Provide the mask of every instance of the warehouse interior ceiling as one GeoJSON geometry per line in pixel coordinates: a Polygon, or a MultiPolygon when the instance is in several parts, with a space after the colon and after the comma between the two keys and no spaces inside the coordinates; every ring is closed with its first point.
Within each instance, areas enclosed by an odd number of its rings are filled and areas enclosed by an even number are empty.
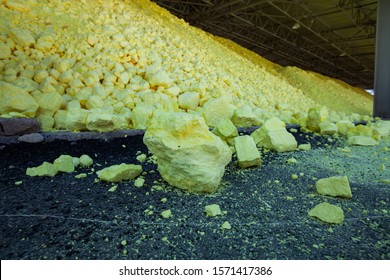
{"type": "Polygon", "coordinates": [[[226,0],[151,0],[192,25],[200,28],[212,34],[230,39],[269,60],[284,66],[296,66],[306,70],[318,72],[328,76],[340,79],[350,84],[364,88],[373,88],[374,78],[376,27],[377,1],[368,0],[226,0]]]}

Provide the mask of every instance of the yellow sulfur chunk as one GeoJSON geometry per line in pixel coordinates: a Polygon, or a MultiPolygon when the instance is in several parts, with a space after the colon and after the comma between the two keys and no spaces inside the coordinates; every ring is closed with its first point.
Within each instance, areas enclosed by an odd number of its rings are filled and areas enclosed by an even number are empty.
{"type": "Polygon", "coordinates": [[[56,175],[58,172],[58,167],[53,164],[48,162],[44,162],[43,164],[37,167],[29,168],[27,168],[26,173],[26,175],[31,176],[48,176],[52,177],[56,175]]]}
{"type": "Polygon", "coordinates": [[[88,115],[88,111],[83,109],[73,109],[67,111],[65,123],[66,127],[67,130],[74,131],[81,131],[86,129],[86,123],[88,115]]]}
{"type": "Polygon", "coordinates": [[[38,108],[38,105],[34,98],[29,95],[27,91],[23,89],[8,83],[0,81],[0,114],[6,114],[12,112],[18,112],[23,114],[29,117],[34,117],[38,108]]]}
{"type": "Polygon", "coordinates": [[[343,211],[340,207],[324,202],[319,204],[315,207],[309,211],[308,215],[312,217],[315,217],[324,222],[332,224],[336,224],[340,223],[344,221],[344,215],[343,211]]]}
{"type": "Polygon", "coordinates": [[[333,177],[325,178],[321,179],[316,182],[316,188],[318,193],[323,195],[327,195],[335,197],[351,198],[353,196],[352,195],[348,179],[346,176],[335,176],[337,177],[333,177]]]}
{"type": "Polygon", "coordinates": [[[113,131],[115,127],[114,118],[113,114],[105,110],[101,110],[95,109],[95,110],[89,112],[86,122],[86,128],[91,131],[95,131],[104,132],[113,131]]]}
{"type": "Polygon", "coordinates": [[[33,97],[38,104],[39,105],[38,112],[36,113],[46,115],[53,116],[57,110],[59,110],[62,105],[63,100],[60,94],[56,92],[52,92],[44,93],[38,91],[33,93],[33,97]]]}
{"type": "Polygon", "coordinates": [[[221,229],[226,230],[228,230],[232,228],[229,222],[227,221],[226,221],[221,225],[221,229]]]}
{"type": "Polygon", "coordinates": [[[320,124],[321,123],[327,120],[329,115],[328,109],[324,106],[317,106],[319,107],[310,108],[309,112],[308,113],[307,125],[309,129],[315,132],[321,131],[319,126],[320,124]]]}
{"type": "Polygon", "coordinates": [[[129,180],[133,179],[138,176],[142,173],[142,165],[138,165],[128,164],[123,163],[119,165],[113,165],[96,172],[96,175],[97,173],[99,179],[104,181],[111,182],[119,182],[123,180],[129,180]]]}
{"type": "Polygon", "coordinates": [[[13,82],[13,84],[21,88],[26,90],[26,91],[30,93],[38,89],[40,85],[31,79],[27,77],[20,76],[18,79],[13,82]]]}
{"type": "Polygon", "coordinates": [[[134,182],[134,186],[138,188],[143,186],[145,182],[145,179],[141,177],[137,178],[134,182]]]}
{"type": "Polygon", "coordinates": [[[149,83],[151,87],[160,86],[164,86],[162,87],[168,88],[172,85],[172,81],[165,71],[161,70],[156,73],[149,79],[149,83]]]}
{"type": "Polygon", "coordinates": [[[338,129],[337,125],[331,122],[327,121],[323,122],[322,122],[319,124],[320,132],[322,135],[333,135],[337,133],[338,129]]]}
{"type": "Polygon", "coordinates": [[[57,171],[69,173],[74,172],[75,168],[73,162],[73,157],[69,155],[61,155],[61,156],[54,160],[53,165],[59,170],[57,171]]]}
{"type": "Polygon", "coordinates": [[[87,176],[87,174],[85,173],[81,173],[77,175],[74,177],[78,179],[86,178],[87,176]]]}
{"type": "Polygon", "coordinates": [[[219,205],[215,204],[211,204],[213,205],[209,205],[205,206],[205,211],[206,215],[210,217],[214,217],[217,216],[222,215],[222,213],[219,205]]]}
{"type": "Polygon", "coordinates": [[[366,136],[352,136],[350,137],[349,137],[347,142],[349,145],[364,146],[373,146],[378,145],[378,142],[374,139],[372,137],[366,136]]]}
{"type": "Polygon", "coordinates": [[[236,127],[232,122],[231,120],[224,118],[219,121],[217,125],[213,130],[212,132],[221,138],[221,139],[226,141],[227,140],[234,137],[238,136],[238,132],[236,127]]]}
{"type": "Polygon", "coordinates": [[[309,143],[305,144],[300,144],[298,147],[299,150],[307,151],[311,149],[311,144],[309,143]]]}
{"type": "Polygon", "coordinates": [[[265,122],[263,126],[254,131],[251,135],[258,146],[264,147],[268,149],[275,150],[278,152],[283,152],[292,151],[297,149],[297,142],[292,134],[288,132],[285,128],[285,123],[277,118],[278,117],[273,117],[265,122]]]}
{"type": "Polygon", "coordinates": [[[147,104],[141,103],[136,106],[133,110],[132,120],[133,124],[133,128],[138,129],[146,129],[150,124],[150,120],[152,119],[155,108],[154,106],[147,104]]]}
{"type": "Polygon", "coordinates": [[[353,136],[366,136],[371,137],[373,134],[372,128],[368,126],[360,125],[359,123],[359,125],[352,127],[348,129],[347,134],[348,138],[352,137],[353,136]]]}
{"type": "MultiPolygon", "coordinates": [[[[10,9],[22,12],[26,12],[30,11],[31,8],[30,7],[28,4],[29,1],[5,0],[5,5],[10,9]]],[[[35,2],[35,0],[30,1],[33,2],[35,2]]]]}
{"type": "Polygon", "coordinates": [[[198,92],[186,92],[180,95],[179,94],[178,101],[179,107],[183,109],[189,109],[194,110],[198,107],[199,103],[200,97],[198,92]]]}
{"type": "Polygon", "coordinates": [[[261,161],[260,154],[252,137],[248,135],[244,135],[246,136],[239,136],[234,138],[234,145],[236,152],[239,166],[242,168],[245,168],[253,166],[260,166],[262,162],[261,161]]]}
{"type": "Polygon", "coordinates": [[[146,160],[147,156],[146,154],[141,154],[137,156],[136,159],[137,160],[142,163],[143,162],[146,160]]]}
{"type": "Polygon", "coordinates": [[[231,119],[234,125],[238,127],[250,127],[254,125],[256,123],[257,119],[253,112],[251,107],[247,105],[246,105],[235,110],[231,119]]]}
{"type": "Polygon", "coordinates": [[[214,192],[217,188],[225,170],[225,166],[231,161],[231,152],[227,145],[219,138],[210,131],[203,118],[198,116],[185,113],[163,113],[154,119],[144,135],[144,142],[152,153],[157,157],[158,169],[163,178],[171,185],[186,190],[194,192],[214,192]]]}
{"type": "Polygon", "coordinates": [[[299,178],[300,177],[296,174],[292,174],[291,177],[294,181],[295,180],[299,178]]]}
{"type": "Polygon", "coordinates": [[[7,59],[9,58],[11,54],[11,50],[9,46],[5,44],[0,42],[0,59],[7,59]]]}
{"type": "Polygon", "coordinates": [[[207,124],[212,127],[213,127],[217,126],[219,121],[224,118],[230,119],[234,112],[235,108],[231,103],[231,99],[227,96],[223,96],[215,99],[211,99],[204,104],[203,107],[202,112],[207,124]]]}
{"type": "Polygon", "coordinates": [[[172,217],[172,213],[170,209],[166,210],[165,210],[161,212],[161,216],[166,219],[172,217]]]}
{"type": "Polygon", "coordinates": [[[341,120],[336,123],[338,131],[339,134],[344,135],[346,136],[349,129],[355,127],[355,126],[351,121],[345,120],[341,120]]]}
{"type": "Polygon", "coordinates": [[[49,131],[53,129],[55,121],[53,117],[50,115],[40,115],[37,117],[36,118],[40,126],[43,131],[49,131]]]}
{"type": "Polygon", "coordinates": [[[80,166],[83,167],[87,167],[92,165],[93,164],[93,160],[90,156],[86,155],[82,155],[79,159],[80,166]]]}
{"type": "Polygon", "coordinates": [[[11,31],[10,37],[13,39],[16,44],[22,47],[29,47],[35,43],[36,42],[30,31],[18,28],[12,28],[11,31]]]}

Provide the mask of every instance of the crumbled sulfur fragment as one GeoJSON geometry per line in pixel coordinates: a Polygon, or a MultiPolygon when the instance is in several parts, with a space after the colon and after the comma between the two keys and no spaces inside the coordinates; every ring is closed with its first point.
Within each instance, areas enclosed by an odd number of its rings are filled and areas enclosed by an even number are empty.
{"type": "Polygon", "coordinates": [[[213,205],[209,205],[205,206],[205,211],[206,215],[210,217],[214,217],[220,215],[222,215],[221,209],[220,209],[219,205],[215,204],[211,204],[213,205]]]}
{"type": "Polygon", "coordinates": [[[227,221],[226,221],[221,225],[221,229],[226,230],[228,230],[232,228],[229,222],[227,221]]]}
{"type": "Polygon", "coordinates": [[[165,219],[172,217],[172,213],[170,209],[166,210],[165,210],[161,212],[161,216],[164,218],[167,218],[165,219]]]}

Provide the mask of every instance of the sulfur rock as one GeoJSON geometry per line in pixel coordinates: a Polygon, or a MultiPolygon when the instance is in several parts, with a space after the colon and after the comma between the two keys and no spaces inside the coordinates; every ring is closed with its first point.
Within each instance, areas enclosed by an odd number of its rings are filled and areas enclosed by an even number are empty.
{"type": "Polygon", "coordinates": [[[38,108],[38,104],[31,95],[29,95],[27,91],[12,84],[5,82],[0,81],[0,115],[9,113],[13,112],[17,112],[29,117],[34,117],[38,108]]]}
{"type": "Polygon", "coordinates": [[[145,129],[149,126],[155,110],[154,106],[148,104],[140,103],[134,108],[132,112],[132,116],[133,128],[138,129],[145,129]]]}
{"type": "Polygon", "coordinates": [[[48,176],[52,177],[56,175],[58,173],[58,169],[56,165],[53,164],[48,162],[44,162],[44,163],[37,167],[27,168],[26,173],[26,175],[31,176],[48,176]]]}
{"type": "Polygon", "coordinates": [[[161,216],[166,219],[172,217],[172,213],[170,209],[166,210],[165,210],[161,212],[161,216]]]}
{"type": "Polygon", "coordinates": [[[87,119],[89,113],[87,110],[83,109],[72,109],[67,111],[65,122],[66,129],[72,131],[81,131],[86,129],[86,125],[87,119]]]}
{"type": "Polygon", "coordinates": [[[357,125],[348,129],[347,134],[348,138],[355,136],[365,136],[369,137],[373,136],[373,132],[371,127],[359,124],[360,125],[357,125]]]}
{"type": "Polygon", "coordinates": [[[166,72],[162,70],[160,70],[154,74],[149,80],[149,83],[151,87],[160,86],[164,86],[162,87],[168,88],[172,85],[172,81],[166,72]]]}
{"type": "Polygon", "coordinates": [[[179,107],[183,109],[189,109],[194,110],[198,107],[199,103],[200,97],[198,92],[186,92],[180,95],[179,94],[178,101],[179,107]]]}
{"type": "Polygon", "coordinates": [[[320,124],[328,119],[329,114],[328,109],[324,106],[317,106],[319,107],[310,108],[308,114],[307,123],[307,127],[311,130],[315,132],[319,132],[320,130],[320,124]]]}
{"type": "Polygon", "coordinates": [[[340,207],[324,202],[319,204],[309,211],[308,215],[312,217],[315,217],[324,222],[332,224],[336,224],[340,223],[344,221],[344,215],[343,211],[340,207]]]}
{"type": "Polygon", "coordinates": [[[323,135],[333,135],[337,133],[338,132],[338,128],[336,124],[328,121],[326,121],[319,124],[320,132],[323,135]]]}
{"type": "Polygon", "coordinates": [[[8,59],[11,55],[11,50],[9,46],[5,44],[0,42],[0,59],[8,59]]]}
{"type": "Polygon", "coordinates": [[[375,139],[378,139],[384,137],[390,136],[390,121],[385,121],[379,120],[374,123],[371,123],[370,126],[372,128],[373,134],[375,137],[375,139]]]}
{"type": "Polygon", "coordinates": [[[202,192],[213,193],[217,188],[224,173],[225,167],[231,160],[232,153],[226,144],[214,134],[210,132],[203,118],[198,116],[184,113],[164,113],[153,119],[144,136],[144,142],[148,148],[157,158],[158,169],[163,178],[171,185],[192,192],[202,192]]]}
{"type": "Polygon", "coordinates": [[[222,213],[219,205],[215,204],[213,204],[205,206],[205,211],[206,215],[210,217],[214,217],[217,216],[222,215],[222,213]]]}
{"type": "Polygon", "coordinates": [[[251,107],[247,105],[246,105],[235,110],[231,119],[231,120],[235,126],[240,127],[250,127],[254,125],[257,121],[257,117],[256,116],[253,112],[251,107]]]}
{"type": "Polygon", "coordinates": [[[238,136],[238,132],[236,127],[232,122],[232,121],[226,118],[224,118],[220,120],[217,125],[212,131],[215,134],[225,141],[227,140],[235,137],[238,136]]]}
{"type": "MultiPolygon", "coordinates": [[[[5,0],[5,5],[10,9],[22,12],[26,12],[30,11],[31,8],[30,7],[28,4],[28,1],[9,0],[5,0]]],[[[30,2],[34,2],[36,1],[32,1],[30,2]]]]}
{"type": "Polygon", "coordinates": [[[232,228],[231,225],[228,221],[226,221],[221,225],[221,229],[226,230],[228,230],[232,228]]]}
{"type": "Polygon", "coordinates": [[[241,168],[245,168],[253,166],[259,166],[261,165],[261,161],[260,154],[252,137],[248,135],[243,135],[245,136],[239,136],[235,138],[234,139],[234,145],[238,161],[238,163],[241,168]]]}
{"type": "Polygon", "coordinates": [[[119,165],[113,165],[96,172],[96,175],[97,173],[99,179],[104,181],[111,182],[119,182],[123,180],[130,180],[135,178],[141,174],[142,172],[142,166],[140,165],[128,164],[123,163],[119,165]]]}
{"type": "Polygon", "coordinates": [[[351,121],[345,120],[341,120],[336,123],[338,131],[339,134],[342,135],[346,136],[349,129],[354,127],[355,126],[351,121]]]}
{"type": "Polygon", "coordinates": [[[351,198],[353,196],[352,195],[348,179],[346,176],[336,176],[334,177],[324,178],[317,181],[316,184],[316,188],[318,193],[323,195],[327,195],[335,197],[351,198]]]}
{"type": "Polygon", "coordinates": [[[55,92],[42,93],[42,92],[37,91],[33,93],[33,97],[38,104],[39,105],[38,112],[36,113],[41,114],[53,116],[57,110],[61,109],[62,101],[63,101],[61,96],[59,93],[55,92]]]}
{"type": "Polygon", "coordinates": [[[11,29],[11,33],[10,35],[16,44],[22,47],[28,47],[32,46],[36,42],[30,31],[18,28],[13,28],[11,29]]]}
{"type": "Polygon", "coordinates": [[[93,164],[93,160],[90,156],[83,154],[85,155],[82,155],[79,159],[79,163],[81,167],[87,167],[92,165],[93,164]]]}
{"type": "Polygon", "coordinates": [[[254,131],[251,135],[258,146],[264,147],[268,149],[274,150],[278,152],[283,152],[292,151],[297,149],[297,142],[292,134],[287,131],[285,127],[285,123],[277,118],[278,117],[273,117],[265,122],[261,127],[254,131]]]}
{"type": "Polygon", "coordinates": [[[217,98],[208,100],[203,106],[202,109],[202,113],[205,119],[207,124],[212,127],[217,127],[218,123],[220,120],[225,118],[230,119],[233,115],[235,108],[231,103],[231,98],[230,98],[226,96],[222,96],[217,98]]]}
{"type": "Polygon", "coordinates": [[[309,143],[305,144],[300,144],[298,147],[298,149],[303,151],[307,151],[311,149],[311,144],[309,143]]]}
{"type": "Polygon", "coordinates": [[[353,137],[349,137],[347,142],[349,145],[362,146],[373,146],[378,145],[378,142],[374,139],[372,137],[366,136],[351,136],[353,137]]]}
{"type": "Polygon", "coordinates": [[[114,119],[113,114],[105,110],[94,109],[96,110],[91,110],[89,114],[88,115],[86,122],[86,128],[91,131],[95,131],[104,132],[113,131],[115,127],[114,119]]]}
{"type": "Polygon", "coordinates": [[[143,186],[145,182],[145,179],[141,177],[137,178],[134,182],[134,186],[138,188],[143,186]]]}
{"type": "Polygon", "coordinates": [[[61,156],[54,160],[53,165],[59,170],[57,171],[69,173],[74,172],[75,169],[73,161],[73,157],[69,155],[61,155],[61,156]]]}

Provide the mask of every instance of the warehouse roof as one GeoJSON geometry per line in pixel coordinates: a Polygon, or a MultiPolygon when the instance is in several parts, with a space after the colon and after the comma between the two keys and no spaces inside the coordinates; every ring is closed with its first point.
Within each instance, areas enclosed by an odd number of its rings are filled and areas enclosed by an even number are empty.
{"type": "Polygon", "coordinates": [[[374,81],[374,67],[377,1],[370,0],[218,0],[152,0],[158,4],[189,23],[210,33],[230,39],[272,61],[284,66],[292,65],[324,74],[328,76],[341,79],[351,84],[365,88],[372,88],[374,81]]]}

